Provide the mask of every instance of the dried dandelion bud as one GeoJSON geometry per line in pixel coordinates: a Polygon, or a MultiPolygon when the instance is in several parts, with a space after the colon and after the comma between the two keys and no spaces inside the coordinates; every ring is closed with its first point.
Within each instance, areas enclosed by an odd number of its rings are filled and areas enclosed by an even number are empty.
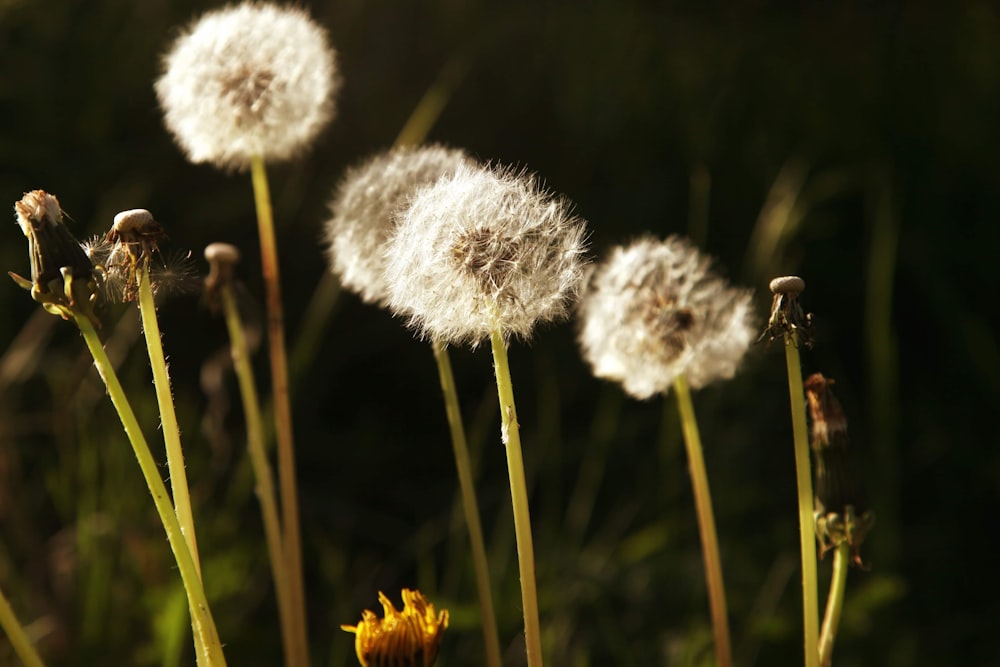
{"type": "Polygon", "coordinates": [[[31,269],[31,280],[12,272],[8,273],[18,285],[30,291],[33,299],[42,304],[47,311],[67,319],[72,317],[74,311],[87,317],[99,328],[100,324],[92,311],[103,276],[103,270],[93,264],[81,245],[64,224],[62,210],[56,197],[41,190],[27,192],[14,206],[17,223],[28,240],[31,269]]]}
{"type": "Polygon", "coordinates": [[[339,185],[331,205],[333,217],[325,224],[331,270],[339,276],[343,285],[358,294],[367,302],[387,306],[388,292],[384,276],[385,268],[384,245],[396,227],[395,214],[408,204],[408,200],[419,188],[433,184],[441,177],[453,175],[460,165],[473,165],[473,161],[464,151],[433,145],[421,147],[402,147],[378,155],[348,172],[339,185]]]}
{"type": "Polygon", "coordinates": [[[444,631],[448,625],[449,615],[446,609],[437,614],[434,608],[419,591],[402,589],[403,607],[401,612],[395,609],[391,601],[380,591],[379,599],[384,611],[384,618],[379,618],[371,610],[364,610],[361,621],[355,626],[341,625],[342,629],[356,634],[355,646],[358,659],[362,667],[431,667],[435,661],[444,631]]]}
{"type": "Polygon", "coordinates": [[[232,283],[235,267],[241,257],[238,248],[228,243],[215,242],[205,247],[204,256],[210,267],[209,273],[205,280],[205,295],[210,303],[214,303],[221,288],[232,283]]]}
{"type": "Polygon", "coordinates": [[[164,58],[164,72],[155,85],[167,128],[193,163],[209,162],[223,168],[245,169],[254,155],[269,160],[287,160],[303,151],[334,115],[333,97],[339,86],[335,56],[324,31],[301,9],[265,3],[246,2],[205,14],[184,31],[164,58]]]}
{"type": "Polygon", "coordinates": [[[814,373],[803,382],[812,422],[811,444],[814,455],[815,499],[816,526],[821,555],[838,544],[846,541],[852,549],[854,562],[860,565],[859,548],[874,524],[875,516],[868,506],[861,479],[849,441],[846,416],[840,403],[830,388],[834,381],[826,378],[821,373],[814,373]]]}
{"type": "Polygon", "coordinates": [[[446,342],[478,344],[498,328],[505,336],[528,338],[537,323],[561,319],[577,295],[584,268],[585,222],[570,214],[568,202],[542,190],[535,177],[497,168],[461,166],[455,174],[419,191],[412,199],[386,249],[386,274],[390,308],[426,335],[446,342]]]}
{"type": "Polygon", "coordinates": [[[672,235],[663,242],[650,237],[642,238],[625,247],[616,247],[608,260],[596,268],[579,306],[580,329],[579,340],[584,354],[597,376],[620,382],[628,393],[640,399],[667,392],[677,376],[683,374],[694,389],[733,376],[753,337],[751,293],[747,290],[733,288],[711,271],[711,260],[703,255],[687,240],[672,235]]]}
{"type": "Polygon", "coordinates": [[[813,346],[812,327],[812,315],[803,310],[798,298],[805,289],[805,281],[797,276],[781,276],[771,280],[769,284],[770,291],[774,294],[767,326],[758,339],[758,342],[766,338],[770,342],[788,335],[808,349],[813,346]]]}

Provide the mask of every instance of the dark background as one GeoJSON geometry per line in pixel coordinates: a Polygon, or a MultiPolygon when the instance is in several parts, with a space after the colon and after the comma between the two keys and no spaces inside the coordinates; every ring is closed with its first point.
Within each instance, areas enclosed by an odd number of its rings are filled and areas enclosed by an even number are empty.
{"type": "MultiPolygon", "coordinates": [[[[271,168],[290,345],[300,340],[311,297],[326,268],[320,239],[331,191],[346,167],[390,145],[426,90],[441,76],[455,85],[428,139],[466,148],[476,157],[535,170],[589,221],[594,256],[641,233],[691,235],[735,282],[756,288],[762,323],[769,305],[768,278],[794,272],[806,279],[805,307],[817,316],[816,344],[803,363],[836,379],[878,522],[861,552],[871,571],[851,571],[836,665],[996,664],[995,625],[1000,613],[993,570],[1000,457],[988,419],[1000,393],[996,303],[1000,168],[1000,12],[990,2],[666,2],[471,3],[338,0],[305,3],[337,47],[344,80],[337,117],[305,158],[271,168]]],[[[544,640],[551,665],[708,665],[711,639],[689,482],[672,399],[638,403],[589,375],[567,324],[548,328],[510,348],[531,493],[544,640]]],[[[190,664],[184,602],[166,545],[126,443],[74,327],[47,315],[11,282],[0,295],[0,583],[51,664],[190,664]]],[[[438,664],[471,665],[481,661],[477,608],[447,433],[431,351],[386,314],[344,293],[297,378],[294,405],[314,664],[353,665],[351,636],[337,629],[376,605],[376,592],[416,586],[453,615],[438,664]]],[[[1,2],[0,7],[0,203],[40,187],[58,196],[79,238],[105,231],[118,210],[144,206],[166,226],[175,250],[226,240],[243,248],[247,293],[262,301],[250,178],[187,163],[163,128],[151,84],[176,29],[216,2],[1,2]]],[[[795,664],[802,659],[794,475],[784,362],[778,346],[752,348],[741,376],[695,394],[717,515],[738,665],[795,664]]],[[[226,344],[223,324],[189,294],[164,302],[160,314],[186,448],[207,583],[230,664],[277,664],[281,646],[233,379],[211,401],[199,379],[226,344]],[[202,418],[211,406],[219,417],[213,430],[202,418]]],[[[453,361],[474,448],[501,628],[509,665],[520,664],[520,609],[504,458],[499,442],[490,355],[454,349],[453,361]]],[[[118,305],[102,313],[124,359],[120,372],[152,437],[158,421],[134,313],[118,305]]],[[[26,243],[12,218],[0,231],[0,266],[27,274],[26,243]]],[[[0,638],[0,664],[15,660],[0,638]]],[[[257,354],[258,373],[266,381],[267,359],[257,354]]],[[[820,563],[822,598],[830,562],[820,563]]]]}

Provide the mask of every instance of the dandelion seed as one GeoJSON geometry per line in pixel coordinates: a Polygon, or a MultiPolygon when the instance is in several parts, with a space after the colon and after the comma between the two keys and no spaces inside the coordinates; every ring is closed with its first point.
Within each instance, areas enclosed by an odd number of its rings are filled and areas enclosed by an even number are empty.
{"type": "Polygon", "coordinates": [[[732,378],[753,337],[751,295],[748,290],[733,288],[712,272],[710,259],[700,254],[689,241],[673,236],[662,242],[650,237],[642,238],[625,247],[616,247],[608,260],[594,271],[579,307],[580,329],[579,340],[585,356],[597,376],[620,382],[628,393],[641,400],[668,391],[677,375],[684,374],[692,387],[699,388],[716,380],[732,378]]]}
{"type": "Polygon", "coordinates": [[[338,187],[331,208],[334,216],[326,223],[326,242],[332,271],[339,276],[343,285],[359,294],[367,302],[385,306],[389,300],[384,275],[385,270],[384,245],[395,229],[397,212],[407,205],[409,199],[419,188],[433,184],[441,177],[453,175],[460,165],[472,165],[473,161],[464,151],[433,145],[422,147],[402,147],[378,155],[348,172],[338,187]]]}
{"type": "Polygon", "coordinates": [[[303,10],[266,3],[247,2],[205,14],[185,30],[164,58],[164,72],[154,86],[169,130],[192,162],[208,162],[223,168],[247,169],[252,157],[259,156],[269,161],[286,160],[304,151],[334,114],[334,96],[339,86],[336,58],[323,29],[313,22],[303,10]]]}
{"type": "Polygon", "coordinates": [[[449,615],[447,610],[436,613],[433,605],[418,591],[402,589],[403,611],[396,610],[389,598],[380,592],[379,599],[384,611],[384,618],[379,618],[371,610],[364,610],[361,621],[355,626],[342,625],[341,629],[356,634],[355,644],[357,657],[363,667],[431,667],[437,656],[443,633],[448,625],[449,615]]]}
{"type": "Polygon", "coordinates": [[[577,295],[584,268],[585,222],[569,213],[569,203],[541,189],[534,176],[518,174],[506,169],[462,166],[454,174],[418,191],[399,219],[398,228],[386,247],[386,274],[390,308],[423,334],[446,342],[478,344],[498,327],[505,336],[529,337],[536,324],[561,319],[577,295]]]}

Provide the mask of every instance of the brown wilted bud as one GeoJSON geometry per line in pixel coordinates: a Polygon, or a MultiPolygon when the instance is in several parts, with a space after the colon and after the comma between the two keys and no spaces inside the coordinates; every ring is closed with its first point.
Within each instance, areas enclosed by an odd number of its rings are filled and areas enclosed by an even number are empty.
{"type": "Polygon", "coordinates": [[[875,520],[874,512],[869,510],[853,451],[849,446],[846,418],[841,405],[829,388],[834,383],[818,372],[807,378],[804,383],[812,424],[811,444],[813,452],[815,487],[815,510],[820,555],[845,541],[852,547],[855,564],[861,564],[859,553],[860,546],[875,520]]]}
{"type": "Polygon", "coordinates": [[[92,311],[103,275],[102,270],[94,265],[77,240],[63,223],[63,212],[56,197],[40,189],[26,193],[14,206],[17,221],[28,242],[31,267],[31,280],[12,272],[8,273],[18,285],[30,291],[33,299],[42,304],[45,310],[70,320],[75,312],[84,315],[99,327],[99,322],[92,311]]]}

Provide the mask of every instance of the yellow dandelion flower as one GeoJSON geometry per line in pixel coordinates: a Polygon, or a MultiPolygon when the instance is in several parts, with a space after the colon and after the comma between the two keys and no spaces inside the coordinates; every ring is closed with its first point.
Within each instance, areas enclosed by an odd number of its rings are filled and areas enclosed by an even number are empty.
{"type": "Polygon", "coordinates": [[[418,591],[402,589],[403,611],[398,611],[384,593],[379,592],[379,599],[384,611],[384,618],[380,618],[370,610],[363,610],[361,621],[355,626],[341,625],[342,629],[356,634],[355,646],[358,659],[363,667],[431,667],[436,659],[443,632],[447,628],[449,616],[447,609],[436,613],[433,605],[418,591]]]}

